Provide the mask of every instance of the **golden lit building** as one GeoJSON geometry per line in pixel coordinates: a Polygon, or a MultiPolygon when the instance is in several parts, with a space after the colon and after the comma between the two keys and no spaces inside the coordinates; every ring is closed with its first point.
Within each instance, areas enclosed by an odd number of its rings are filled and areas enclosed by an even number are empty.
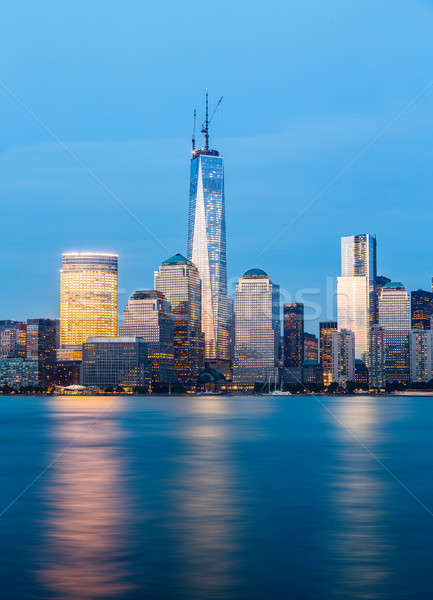
{"type": "Polygon", "coordinates": [[[60,348],[57,354],[58,360],[80,360],[82,345],[88,337],[117,336],[118,278],[118,255],[106,253],[84,252],[72,252],[62,254],[62,268],[60,274],[60,348]]]}
{"type": "Polygon", "coordinates": [[[333,370],[332,347],[332,334],[338,330],[337,322],[331,321],[320,323],[320,364],[323,370],[323,383],[326,388],[333,382],[333,370]]]}

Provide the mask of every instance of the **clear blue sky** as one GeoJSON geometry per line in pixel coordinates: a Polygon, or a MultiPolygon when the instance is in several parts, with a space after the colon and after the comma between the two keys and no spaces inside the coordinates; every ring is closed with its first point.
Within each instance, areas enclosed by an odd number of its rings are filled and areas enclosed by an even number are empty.
{"type": "Polygon", "coordinates": [[[327,276],[334,278],[339,272],[339,236],[367,231],[377,234],[379,271],[413,288],[428,288],[433,271],[432,228],[433,90],[412,107],[359,162],[264,255],[263,248],[408,102],[433,80],[433,1],[409,0],[350,2],[343,0],[189,2],[95,1],[43,1],[35,3],[6,3],[2,9],[0,68],[0,130],[1,274],[0,319],[58,315],[58,273],[62,250],[116,250],[120,255],[121,305],[133,289],[153,287],[153,271],[168,254],[185,251],[192,106],[200,107],[204,87],[209,87],[212,103],[222,94],[225,100],[214,121],[211,141],[225,155],[229,280],[234,280],[249,267],[263,267],[290,295],[303,288],[324,288],[327,276]],[[15,95],[107,185],[160,239],[168,252],[147,235],[3,88],[15,95]]]}

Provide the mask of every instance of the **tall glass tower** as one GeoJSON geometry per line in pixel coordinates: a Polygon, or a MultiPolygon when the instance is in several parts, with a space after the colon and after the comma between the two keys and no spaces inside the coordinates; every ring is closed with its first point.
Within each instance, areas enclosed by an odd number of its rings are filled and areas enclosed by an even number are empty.
{"type": "Polygon", "coordinates": [[[206,91],[206,119],[201,131],[204,135],[204,147],[195,149],[195,138],[193,134],[193,145],[191,163],[188,232],[188,258],[198,269],[202,287],[202,328],[205,338],[205,359],[224,370],[224,363],[229,363],[229,333],[227,309],[227,285],[226,240],[224,182],[224,171],[223,158],[218,151],[209,147],[208,95],[206,91]]]}

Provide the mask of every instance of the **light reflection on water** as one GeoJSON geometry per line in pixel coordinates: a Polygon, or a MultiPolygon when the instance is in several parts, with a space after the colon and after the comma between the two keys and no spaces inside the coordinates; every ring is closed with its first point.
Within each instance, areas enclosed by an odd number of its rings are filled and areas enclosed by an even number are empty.
{"type": "Polygon", "coordinates": [[[53,423],[52,431],[56,444],[54,454],[66,449],[54,466],[45,493],[49,509],[44,529],[45,537],[42,550],[45,556],[39,575],[46,587],[55,597],[69,599],[116,597],[130,587],[123,581],[126,571],[128,504],[127,492],[122,485],[122,455],[116,450],[123,434],[111,419],[104,418],[104,414],[120,411],[123,405],[119,399],[92,397],[76,399],[58,397],[53,399],[53,423]]]}

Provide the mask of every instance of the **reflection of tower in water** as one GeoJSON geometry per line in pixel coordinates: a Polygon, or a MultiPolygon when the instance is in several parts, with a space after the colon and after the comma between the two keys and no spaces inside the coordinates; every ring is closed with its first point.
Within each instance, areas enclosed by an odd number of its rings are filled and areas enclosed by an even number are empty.
{"type": "Polygon", "coordinates": [[[66,448],[51,470],[51,478],[44,493],[48,508],[48,513],[45,525],[45,546],[42,550],[43,561],[39,570],[39,575],[51,596],[68,599],[92,599],[114,597],[126,591],[129,587],[126,583],[127,521],[128,502],[122,482],[122,464],[116,447],[122,436],[107,413],[116,412],[121,400],[88,397],[71,399],[53,398],[55,406],[53,430],[55,441],[59,447],[54,454],[66,448]]]}

